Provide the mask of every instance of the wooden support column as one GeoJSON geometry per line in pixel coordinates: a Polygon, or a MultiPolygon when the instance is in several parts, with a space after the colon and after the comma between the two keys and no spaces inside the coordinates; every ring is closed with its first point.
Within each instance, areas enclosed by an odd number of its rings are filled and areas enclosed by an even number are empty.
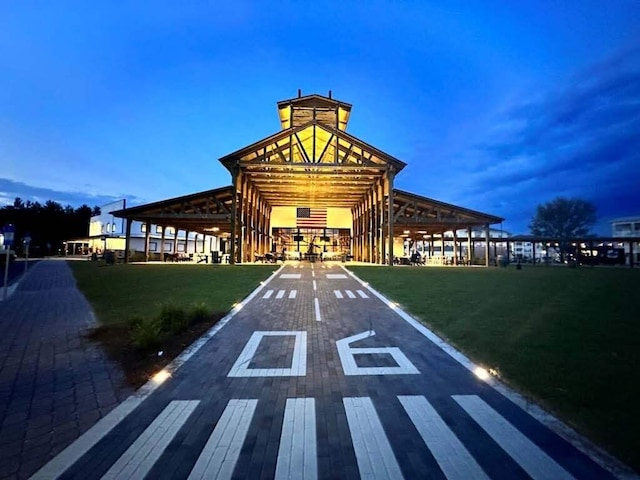
{"type": "Polygon", "coordinates": [[[127,218],[126,221],[125,245],[125,260],[124,258],[125,263],[129,263],[130,257],[131,232],[132,220],[129,218],[127,218]]]}
{"type": "Polygon", "coordinates": [[[394,254],[393,248],[394,236],[394,197],[393,193],[394,173],[393,168],[388,168],[386,173],[387,179],[388,207],[388,251],[389,257],[388,262],[389,266],[393,266],[394,254]]]}
{"type": "Polygon", "coordinates": [[[251,251],[252,259],[255,263],[256,260],[255,255],[258,251],[259,229],[259,219],[257,205],[257,192],[256,188],[252,184],[251,207],[250,215],[251,217],[250,221],[251,225],[251,251]]]}
{"type": "Polygon", "coordinates": [[[375,203],[373,187],[370,192],[368,197],[369,203],[369,219],[368,230],[369,252],[370,250],[369,261],[371,263],[375,263],[376,259],[375,250],[376,249],[375,234],[376,229],[375,228],[375,203]]]}
{"type": "Polygon", "coordinates": [[[485,224],[484,228],[485,238],[485,266],[489,268],[490,262],[490,243],[489,245],[490,239],[490,228],[489,224],[485,224]]]}
{"type": "Polygon", "coordinates": [[[384,210],[385,206],[384,201],[384,186],[381,178],[377,183],[377,212],[378,219],[377,232],[378,238],[377,242],[379,247],[379,264],[385,264],[385,240],[383,228],[384,222],[384,210]]]}
{"type": "Polygon", "coordinates": [[[160,255],[161,259],[159,260],[164,261],[165,257],[164,244],[165,243],[166,227],[165,225],[162,225],[161,230],[161,236],[160,255]]]}
{"type": "Polygon", "coordinates": [[[173,249],[172,253],[175,254],[177,253],[178,237],[179,229],[174,227],[173,249]]]}
{"type": "Polygon", "coordinates": [[[237,258],[238,263],[244,263],[247,249],[246,239],[247,235],[246,208],[247,200],[247,177],[243,173],[241,177],[240,187],[239,206],[240,204],[238,249],[237,258]]]}
{"type": "Polygon", "coordinates": [[[230,248],[230,264],[236,264],[236,246],[237,228],[238,220],[237,222],[238,210],[238,194],[237,190],[238,184],[238,178],[240,174],[236,165],[232,173],[232,190],[233,194],[232,203],[231,223],[230,248]]]}
{"type": "Polygon", "coordinates": [[[635,241],[631,240],[629,242],[629,266],[630,268],[634,268],[634,242],[635,241]]]}
{"type": "Polygon", "coordinates": [[[445,231],[442,231],[441,234],[441,263],[444,264],[445,256],[445,231]]]}
{"type": "Polygon", "coordinates": [[[145,241],[144,248],[145,262],[149,262],[149,248],[150,236],[151,224],[148,220],[145,223],[145,241]]]}
{"type": "Polygon", "coordinates": [[[453,234],[453,264],[457,266],[459,259],[458,247],[457,240],[457,232],[455,228],[454,227],[453,234]]]}
{"type": "Polygon", "coordinates": [[[472,227],[468,225],[467,230],[467,265],[471,265],[473,260],[473,256],[474,252],[473,253],[472,232],[472,227]]]}

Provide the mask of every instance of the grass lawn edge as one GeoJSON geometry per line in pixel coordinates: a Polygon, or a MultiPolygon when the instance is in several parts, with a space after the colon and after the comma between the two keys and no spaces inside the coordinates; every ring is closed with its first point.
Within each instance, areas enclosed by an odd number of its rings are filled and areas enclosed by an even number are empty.
{"type": "MultiPolygon", "coordinates": [[[[565,420],[554,410],[553,406],[538,397],[527,389],[516,384],[509,383],[506,378],[491,375],[480,379],[486,383],[571,444],[579,450],[589,456],[595,461],[618,478],[625,479],[637,479],[638,475],[634,470],[609,452],[592,441],[569,422],[565,420]]],[[[395,302],[374,288],[370,283],[363,280],[347,267],[343,266],[344,270],[384,303],[388,305],[394,312],[424,336],[464,367],[475,374],[477,368],[486,369],[483,365],[475,361],[453,342],[422,318],[402,308],[395,302]]]]}

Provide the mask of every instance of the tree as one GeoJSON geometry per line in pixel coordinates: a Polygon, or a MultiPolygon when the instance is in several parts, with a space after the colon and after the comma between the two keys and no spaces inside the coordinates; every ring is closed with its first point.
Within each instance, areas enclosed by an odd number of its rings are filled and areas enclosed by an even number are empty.
{"type": "Polygon", "coordinates": [[[567,250],[567,239],[588,236],[590,228],[596,221],[596,207],[589,202],[578,198],[570,198],[558,197],[548,202],[537,206],[536,212],[529,225],[532,234],[551,238],[558,241],[560,245],[561,255],[567,250]]]}

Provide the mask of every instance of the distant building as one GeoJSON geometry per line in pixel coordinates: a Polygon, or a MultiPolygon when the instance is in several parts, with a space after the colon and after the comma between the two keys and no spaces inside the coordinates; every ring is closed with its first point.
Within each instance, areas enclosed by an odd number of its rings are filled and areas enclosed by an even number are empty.
{"type": "Polygon", "coordinates": [[[638,238],[640,238],[640,216],[633,216],[631,217],[618,218],[611,221],[612,235],[615,239],[620,238],[622,241],[617,242],[615,246],[620,249],[624,249],[625,263],[629,266],[632,261],[634,266],[640,264],[640,249],[638,246],[638,238]],[[628,241],[624,241],[624,239],[628,239],[628,241]]]}
{"type": "MultiPolygon", "coordinates": [[[[91,217],[89,227],[89,237],[85,239],[76,239],[65,242],[65,255],[86,255],[94,252],[99,254],[109,250],[124,254],[126,236],[125,221],[112,215],[113,211],[124,209],[127,205],[124,199],[101,206],[101,214],[91,217]]],[[[220,249],[220,239],[212,235],[207,235],[181,230],[176,231],[174,227],[165,227],[163,236],[163,227],[150,223],[149,250],[151,258],[160,259],[160,253],[167,254],[182,254],[186,255],[200,253],[209,254],[220,249]],[[160,246],[164,240],[164,249],[160,246]]],[[[139,253],[141,255],[145,253],[146,230],[146,222],[132,221],[129,254],[139,253]]]]}
{"type": "Polygon", "coordinates": [[[636,216],[634,217],[628,217],[615,219],[611,221],[612,229],[612,237],[640,237],[640,216],[636,216]]]}

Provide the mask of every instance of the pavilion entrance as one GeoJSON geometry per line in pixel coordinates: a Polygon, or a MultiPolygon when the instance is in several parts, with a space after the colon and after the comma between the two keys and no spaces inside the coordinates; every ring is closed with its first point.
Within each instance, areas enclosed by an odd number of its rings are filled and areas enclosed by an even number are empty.
{"type": "Polygon", "coordinates": [[[340,259],[351,254],[351,229],[329,228],[272,228],[272,251],[277,254],[283,255],[285,259],[294,260],[323,260],[340,259]]]}

